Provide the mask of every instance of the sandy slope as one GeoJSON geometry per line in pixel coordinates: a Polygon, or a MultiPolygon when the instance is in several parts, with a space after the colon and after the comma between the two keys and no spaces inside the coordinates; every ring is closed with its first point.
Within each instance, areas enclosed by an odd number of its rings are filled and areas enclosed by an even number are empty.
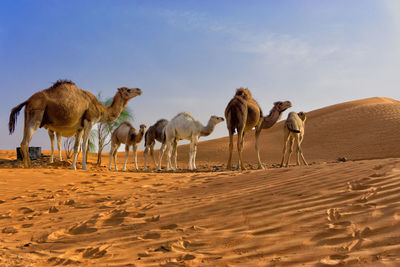
{"type": "MultiPolygon", "coordinates": [[[[224,266],[360,265],[369,266],[397,266],[400,262],[400,153],[397,134],[400,127],[400,103],[391,99],[375,98],[340,104],[310,112],[303,152],[311,165],[284,169],[274,168],[241,172],[214,169],[225,165],[227,142],[225,138],[200,143],[198,155],[201,172],[166,173],[146,172],[111,172],[102,167],[92,167],[90,171],[71,171],[68,162],[51,164],[39,162],[31,169],[21,169],[21,163],[14,162],[15,153],[3,151],[0,156],[0,265],[15,266],[71,264],[99,266],[224,266]],[[350,161],[338,163],[335,158],[346,156],[350,161]]],[[[281,124],[262,134],[262,159],[270,167],[280,161],[282,140],[281,124]]],[[[254,138],[249,136],[246,142],[246,161],[254,167],[256,162],[253,148],[254,138]]],[[[179,153],[180,167],[187,167],[187,146],[182,146],[179,153]]],[[[104,156],[105,163],[109,160],[104,156]]]]}

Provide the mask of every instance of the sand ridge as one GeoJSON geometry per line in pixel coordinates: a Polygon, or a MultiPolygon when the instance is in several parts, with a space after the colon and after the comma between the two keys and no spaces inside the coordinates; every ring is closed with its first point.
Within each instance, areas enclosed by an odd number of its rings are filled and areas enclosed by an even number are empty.
{"type": "MultiPolygon", "coordinates": [[[[227,139],[223,138],[200,143],[198,153],[200,171],[194,172],[181,171],[176,173],[145,171],[114,172],[106,170],[109,155],[103,154],[104,166],[94,167],[95,155],[89,156],[89,171],[71,171],[69,161],[51,164],[40,161],[31,169],[22,169],[19,162],[15,162],[15,151],[0,151],[0,266],[43,266],[66,265],[91,266],[295,266],[299,265],[326,266],[360,266],[397,266],[400,262],[400,224],[399,193],[400,159],[395,128],[399,126],[400,109],[397,100],[374,98],[341,104],[310,112],[303,147],[305,157],[312,165],[277,169],[274,164],[280,163],[282,134],[279,124],[262,134],[262,159],[269,168],[265,170],[229,171],[224,169],[227,152],[227,139]],[[337,162],[339,156],[347,156],[348,162],[337,162]],[[326,130],[322,136],[317,133],[326,130]]],[[[248,136],[245,159],[250,166],[256,167],[252,136],[248,136]]],[[[181,146],[178,155],[180,168],[187,168],[187,147],[181,146]]],[[[131,156],[127,169],[134,169],[131,156]]],[[[118,158],[122,166],[123,155],[118,158]]],[[[139,154],[139,167],[143,160],[139,154]]]]}

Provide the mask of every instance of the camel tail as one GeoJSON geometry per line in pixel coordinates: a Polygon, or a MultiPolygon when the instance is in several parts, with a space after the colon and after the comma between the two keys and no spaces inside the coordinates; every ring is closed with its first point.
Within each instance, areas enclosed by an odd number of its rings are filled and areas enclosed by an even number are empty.
{"type": "Polygon", "coordinates": [[[21,109],[26,105],[28,101],[26,101],[15,107],[11,110],[9,122],[9,133],[10,135],[14,132],[17,121],[17,118],[21,109]]]}
{"type": "Polygon", "coordinates": [[[227,126],[229,132],[235,135],[236,129],[238,129],[239,124],[239,120],[237,117],[237,111],[232,108],[227,112],[226,116],[227,126]],[[229,120],[229,124],[228,122],[229,120]]]}
{"type": "Polygon", "coordinates": [[[148,131],[146,131],[144,136],[145,146],[146,148],[149,144],[148,143],[147,137],[148,135],[148,131]]]}

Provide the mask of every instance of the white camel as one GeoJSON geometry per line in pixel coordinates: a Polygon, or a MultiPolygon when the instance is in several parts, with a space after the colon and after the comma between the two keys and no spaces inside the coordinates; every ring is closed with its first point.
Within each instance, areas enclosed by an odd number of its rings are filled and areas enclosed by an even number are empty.
{"type": "Polygon", "coordinates": [[[283,165],[287,148],[288,140],[289,142],[289,153],[285,165],[287,168],[293,148],[294,141],[296,142],[297,152],[297,165],[300,165],[300,155],[302,160],[305,165],[308,165],[305,159],[301,148],[301,144],[303,140],[304,136],[305,128],[306,114],[303,112],[296,113],[294,112],[290,112],[286,121],[284,125],[284,145],[282,158],[280,167],[283,167],[283,165]]]}
{"type": "Polygon", "coordinates": [[[216,125],[225,120],[221,117],[215,116],[211,116],[206,126],[204,126],[189,113],[183,112],[178,114],[165,126],[164,131],[164,135],[162,145],[160,149],[159,158],[158,170],[161,170],[161,164],[163,153],[167,147],[167,170],[175,170],[177,167],[177,162],[176,158],[177,154],[177,142],[184,139],[191,141],[190,145],[189,156],[189,165],[188,163],[189,170],[193,170],[197,168],[195,162],[197,149],[198,139],[202,136],[207,136],[211,134],[215,128],[216,125]],[[171,165],[171,146],[173,147],[173,151],[175,158],[175,169],[171,165]]]}
{"type": "Polygon", "coordinates": [[[146,127],[144,124],[140,125],[139,133],[129,122],[125,121],[116,129],[114,131],[111,138],[111,147],[109,155],[109,170],[111,170],[111,163],[113,158],[115,170],[118,171],[116,163],[117,151],[121,144],[125,144],[125,156],[124,160],[123,171],[126,171],[126,166],[127,160],[129,153],[129,147],[132,146],[133,148],[133,153],[134,159],[135,169],[138,170],[136,149],[137,151],[137,145],[143,138],[146,127]]]}

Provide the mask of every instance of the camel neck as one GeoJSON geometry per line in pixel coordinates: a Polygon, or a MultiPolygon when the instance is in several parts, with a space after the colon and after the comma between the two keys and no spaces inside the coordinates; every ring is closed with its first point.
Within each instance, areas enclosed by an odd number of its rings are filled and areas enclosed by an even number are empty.
{"type": "Polygon", "coordinates": [[[215,127],[215,125],[210,119],[208,123],[205,127],[204,125],[200,133],[200,136],[206,136],[210,135],[213,131],[215,127]]]}
{"type": "Polygon", "coordinates": [[[272,127],[281,117],[281,113],[275,108],[273,108],[270,113],[267,117],[264,117],[262,125],[262,129],[266,129],[272,127]]]}
{"type": "Polygon", "coordinates": [[[101,122],[111,122],[117,119],[124,108],[126,108],[127,102],[122,97],[118,91],[114,97],[113,101],[110,106],[106,107],[103,113],[103,115],[101,119],[101,122]]]}

